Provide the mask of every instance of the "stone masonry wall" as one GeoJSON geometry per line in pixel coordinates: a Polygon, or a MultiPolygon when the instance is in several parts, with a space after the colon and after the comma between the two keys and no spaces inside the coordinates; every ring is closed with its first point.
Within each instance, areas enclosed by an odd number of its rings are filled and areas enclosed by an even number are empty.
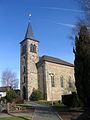
{"type": "Polygon", "coordinates": [[[45,66],[44,61],[38,68],[38,86],[41,91],[42,91],[44,99],[46,99],[46,95],[45,97],[46,91],[46,83],[45,70],[45,66]]]}
{"type": "Polygon", "coordinates": [[[20,81],[21,95],[23,98],[23,87],[27,88],[26,89],[26,99],[30,100],[29,99],[29,98],[33,90],[34,89],[38,89],[38,78],[36,64],[37,63],[39,59],[38,52],[38,42],[36,41],[27,39],[27,40],[24,41],[21,45],[21,52],[22,54],[22,49],[24,45],[25,47],[25,53],[22,55],[21,53],[20,64],[20,78],[21,76],[20,81]],[[36,45],[36,52],[31,52],[30,50],[30,46],[31,44],[36,45]]]}
{"type": "Polygon", "coordinates": [[[28,86],[27,84],[28,88],[28,101],[29,99],[29,98],[31,94],[34,89],[38,89],[38,78],[36,64],[37,63],[39,59],[38,52],[38,42],[32,40],[28,40],[27,43],[27,76],[28,84],[27,82],[28,86]],[[31,43],[36,45],[36,53],[32,52],[30,52],[30,47],[31,43]]]}
{"type": "Polygon", "coordinates": [[[75,84],[74,73],[74,67],[67,66],[54,63],[48,62],[46,60],[45,64],[45,68],[46,80],[46,86],[47,90],[46,88],[47,97],[47,101],[56,100],[61,100],[61,95],[68,94],[72,92],[73,91],[75,91],[75,87],[74,82],[75,84]],[[51,84],[51,75],[53,72],[54,76],[55,87],[52,87],[51,84]],[[63,76],[63,87],[61,87],[61,76],[63,76]],[[72,87],[69,87],[69,78],[71,81],[72,87]]]}

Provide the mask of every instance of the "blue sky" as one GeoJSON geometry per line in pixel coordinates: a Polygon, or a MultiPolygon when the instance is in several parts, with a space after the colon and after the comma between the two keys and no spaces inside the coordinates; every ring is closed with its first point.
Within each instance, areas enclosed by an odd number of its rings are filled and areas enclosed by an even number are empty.
{"type": "Polygon", "coordinates": [[[39,40],[40,41],[39,46],[39,50],[40,56],[45,55],[53,56],[67,61],[73,63],[74,59],[74,56],[72,50],[73,47],[72,42],[69,38],[69,37],[72,33],[72,27],[76,22],[78,18],[78,17],[82,16],[83,12],[81,11],[80,10],[78,5],[76,1],[74,0],[0,0],[0,78],[3,71],[8,68],[9,69],[14,72],[16,72],[18,78],[19,78],[20,68],[20,44],[19,44],[24,38],[28,23],[28,16],[30,12],[32,14],[31,21],[32,26],[35,38],[39,40]]]}

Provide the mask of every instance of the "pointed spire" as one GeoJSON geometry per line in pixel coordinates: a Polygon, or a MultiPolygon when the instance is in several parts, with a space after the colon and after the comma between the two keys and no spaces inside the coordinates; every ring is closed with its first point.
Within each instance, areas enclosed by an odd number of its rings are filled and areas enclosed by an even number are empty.
{"type": "Polygon", "coordinates": [[[27,29],[25,36],[25,39],[29,38],[30,39],[34,39],[34,35],[32,29],[32,25],[31,27],[30,20],[31,14],[29,14],[29,21],[27,29]]]}

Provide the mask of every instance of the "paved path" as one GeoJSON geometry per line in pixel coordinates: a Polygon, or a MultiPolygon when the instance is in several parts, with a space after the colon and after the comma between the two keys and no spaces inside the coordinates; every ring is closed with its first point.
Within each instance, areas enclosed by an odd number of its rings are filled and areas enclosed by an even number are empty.
{"type": "Polygon", "coordinates": [[[61,120],[63,119],[59,119],[61,118],[55,113],[51,107],[47,106],[34,103],[32,103],[32,106],[36,107],[35,108],[34,114],[32,120],[61,120]]]}
{"type": "Polygon", "coordinates": [[[9,117],[13,115],[16,116],[29,116],[27,115],[32,116],[32,120],[62,120],[56,113],[52,108],[53,107],[51,107],[44,105],[39,104],[32,102],[28,103],[28,105],[30,105],[35,108],[34,113],[33,112],[27,113],[12,113],[12,115],[4,114],[5,113],[0,113],[0,117],[9,117]]]}

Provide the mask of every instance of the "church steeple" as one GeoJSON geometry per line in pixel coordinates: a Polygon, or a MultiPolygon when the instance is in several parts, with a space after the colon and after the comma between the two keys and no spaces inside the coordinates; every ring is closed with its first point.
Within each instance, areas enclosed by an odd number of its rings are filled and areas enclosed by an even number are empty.
{"type": "Polygon", "coordinates": [[[34,36],[31,24],[30,20],[31,14],[29,16],[29,20],[28,25],[25,36],[23,41],[20,42],[21,45],[24,41],[28,40],[32,40],[38,42],[39,42],[34,36]]]}
{"type": "Polygon", "coordinates": [[[30,23],[31,19],[31,14],[29,14],[29,21],[27,29],[25,36],[25,39],[34,39],[34,35],[32,30],[31,21],[30,23]]]}
{"type": "Polygon", "coordinates": [[[26,99],[30,100],[30,97],[34,89],[38,89],[38,81],[37,68],[36,64],[39,60],[39,52],[38,48],[39,50],[38,45],[39,41],[35,39],[33,33],[31,25],[30,18],[31,15],[29,15],[29,21],[25,36],[24,40],[20,42],[21,47],[20,66],[20,78],[21,94],[22,98],[28,100],[26,99]]]}
{"type": "Polygon", "coordinates": [[[27,29],[25,36],[25,39],[34,39],[34,35],[32,29],[32,27],[30,21],[29,21],[27,29]]]}

